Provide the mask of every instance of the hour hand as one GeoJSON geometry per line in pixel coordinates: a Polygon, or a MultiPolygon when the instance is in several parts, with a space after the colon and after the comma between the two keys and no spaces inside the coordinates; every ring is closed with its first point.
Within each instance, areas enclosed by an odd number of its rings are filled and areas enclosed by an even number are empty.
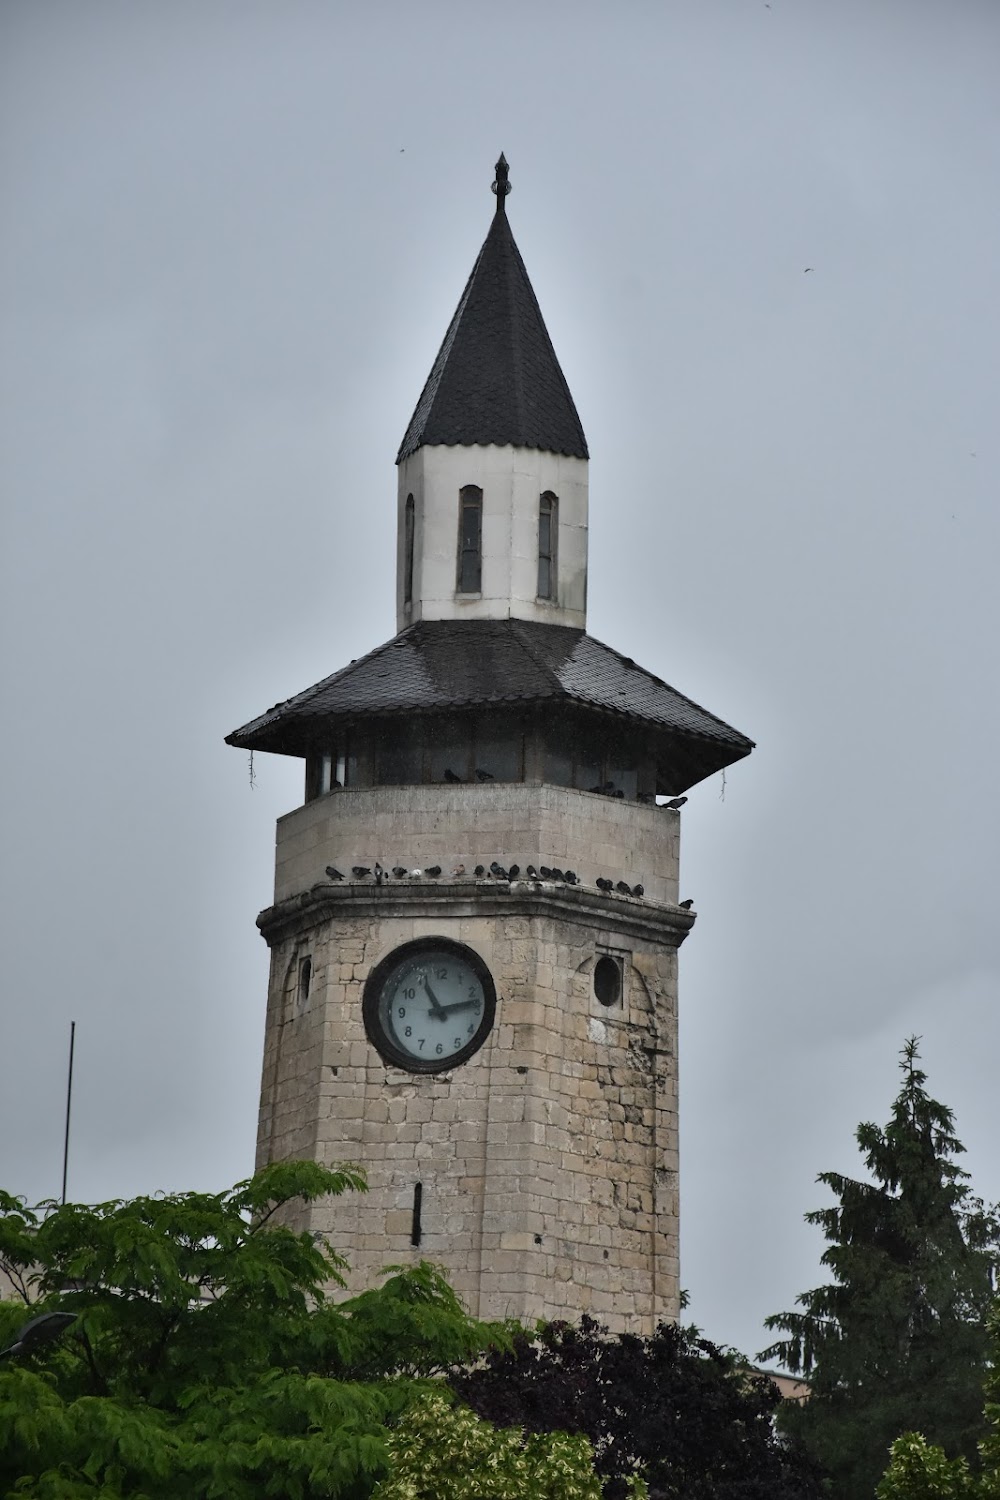
{"type": "Polygon", "coordinates": [[[423,984],[431,1006],[430,1014],[437,1019],[444,1019],[448,1013],[448,1008],[442,1006],[434,993],[426,976],[423,976],[423,984]]]}
{"type": "Polygon", "coordinates": [[[443,1017],[475,1007],[479,1003],[475,1000],[466,1000],[447,1005],[442,1008],[441,1013],[443,1017]]]}

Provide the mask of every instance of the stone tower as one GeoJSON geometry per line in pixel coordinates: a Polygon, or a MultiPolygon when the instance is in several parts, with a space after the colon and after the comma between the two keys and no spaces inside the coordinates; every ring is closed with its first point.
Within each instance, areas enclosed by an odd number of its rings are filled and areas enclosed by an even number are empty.
{"type": "Polygon", "coordinates": [[[596,1316],[616,1329],[644,1332],[678,1312],[677,952],[695,918],[678,904],[679,810],[665,802],[753,749],[748,739],[586,632],[588,452],[582,427],[509,226],[507,163],[498,161],[495,216],[398,451],[397,633],[392,640],[229,735],[229,744],[305,760],[305,804],[278,820],[274,903],[257,920],[272,953],[257,1162],[296,1157],[360,1163],[368,1173],[368,1194],[303,1210],[302,1225],[328,1233],[361,1287],[386,1265],[426,1258],[441,1263],[473,1314],[524,1318],[596,1316]]]}

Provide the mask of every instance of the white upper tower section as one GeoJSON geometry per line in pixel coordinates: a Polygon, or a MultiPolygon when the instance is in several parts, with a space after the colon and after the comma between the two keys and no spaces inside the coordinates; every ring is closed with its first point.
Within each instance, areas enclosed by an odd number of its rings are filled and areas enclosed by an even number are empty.
{"type": "Polygon", "coordinates": [[[588,451],[582,427],[506,218],[507,164],[502,155],[495,171],[496,214],[406,432],[398,456],[397,631],[423,620],[513,617],[585,629],[587,577],[588,451]]]}

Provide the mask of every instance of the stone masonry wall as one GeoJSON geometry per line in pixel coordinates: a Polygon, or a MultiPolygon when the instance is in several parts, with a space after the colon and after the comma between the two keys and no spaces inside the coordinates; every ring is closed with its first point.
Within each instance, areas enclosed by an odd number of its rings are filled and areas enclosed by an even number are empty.
{"type": "Polygon", "coordinates": [[[679,817],[671,811],[544,785],[346,789],[308,804],[279,821],[275,904],[258,921],[273,950],[257,1161],[302,1156],[362,1164],[369,1177],[369,1193],[314,1205],[302,1215],[302,1226],[324,1233],[351,1264],[350,1290],[374,1283],[383,1266],[426,1258],[439,1262],[470,1309],[483,1317],[576,1317],[588,1311],[615,1328],[647,1333],[659,1319],[678,1315],[677,1086],[677,950],[694,918],[676,906],[679,817]],[[468,945],[488,964],[498,989],[495,1024],[484,1046],[462,1066],[435,1075],[416,1075],[386,1064],[368,1040],[361,1015],[364,984],[374,966],[406,941],[436,935],[468,945]],[[470,869],[493,860],[575,867],[581,885],[450,877],[456,860],[470,869]],[[441,879],[351,880],[351,865],[375,865],[443,865],[441,879]],[[594,992],[594,966],[605,953],[621,964],[621,1002],[605,1007],[594,992]],[[647,888],[643,899],[603,893],[593,883],[598,873],[647,888]],[[422,1190],[420,1244],[412,1245],[414,1186],[422,1190]],[[298,974],[303,957],[311,961],[309,995],[303,1000],[298,974]],[[349,878],[334,884],[323,874],[331,863],[349,878]]]}
{"type": "Polygon", "coordinates": [[[277,827],[275,902],[280,902],[324,880],[325,865],[332,864],[348,876],[353,865],[418,868],[440,864],[445,874],[463,863],[470,878],[476,864],[540,864],[573,869],[588,886],[599,876],[643,886],[650,901],[672,904],[678,900],[679,814],[669,809],[541,783],[495,783],[404,787],[345,788],[311,801],[280,818],[277,827]]]}

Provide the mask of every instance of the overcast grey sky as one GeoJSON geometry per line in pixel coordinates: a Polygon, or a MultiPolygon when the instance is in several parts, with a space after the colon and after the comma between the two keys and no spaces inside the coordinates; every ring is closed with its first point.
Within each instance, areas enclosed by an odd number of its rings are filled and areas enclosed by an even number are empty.
{"type": "Polygon", "coordinates": [[[708,1334],[754,1352],[764,1318],[822,1279],[819,1234],[801,1216],[827,1200],[815,1173],[856,1168],[855,1124],[888,1116],[902,1038],[919,1032],[932,1091],[954,1108],[977,1190],[998,1198],[997,687],[1000,9],[992,0],[712,0],[484,5],[8,0],[0,8],[0,442],[3,494],[3,994],[0,1018],[0,1183],[34,1198],[59,1192],[68,1023],[79,1022],[70,1195],[85,1198],[223,1185],[251,1171],[268,960],[253,919],[270,898],[274,818],[301,800],[300,763],[256,757],[256,788],[223,734],[393,634],[395,451],[492,214],[492,165],[502,147],[511,163],[510,219],[588,435],[591,459],[590,631],[758,740],[749,761],[695,790],[683,815],[683,885],[701,914],[681,957],[683,1283],[708,1334]]]}

